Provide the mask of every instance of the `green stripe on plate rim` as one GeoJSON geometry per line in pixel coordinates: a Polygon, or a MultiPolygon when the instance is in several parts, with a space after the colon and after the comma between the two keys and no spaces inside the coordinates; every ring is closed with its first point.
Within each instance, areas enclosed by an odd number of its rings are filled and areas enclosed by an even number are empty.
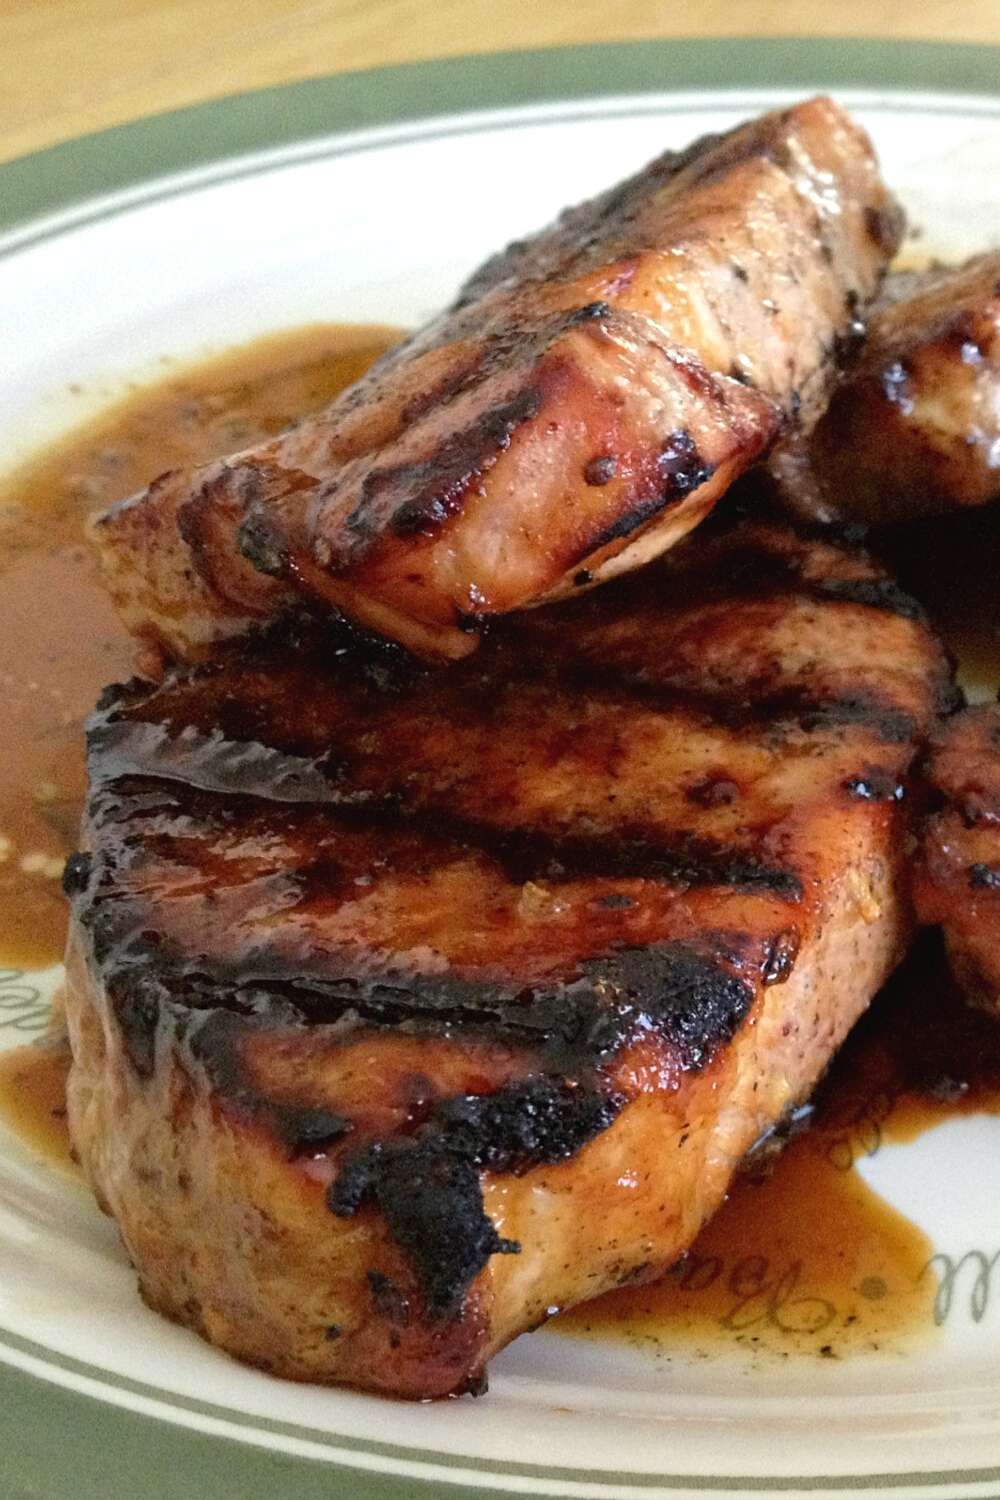
{"type": "MultiPolygon", "coordinates": [[[[477,1471],[486,1475],[575,1486],[598,1485],[606,1490],[698,1490],[717,1493],[805,1492],[830,1491],[841,1493],[936,1485],[944,1476],[952,1486],[991,1483],[1000,1479],[1000,1466],[952,1470],[945,1476],[936,1471],[886,1472],[858,1475],[760,1476],[660,1474],[656,1473],[624,1474],[619,1471],[574,1469],[501,1460],[479,1461],[461,1455],[423,1449],[407,1449],[390,1444],[337,1435],[290,1423],[254,1417],[253,1425],[261,1433],[402,1462],[418,1457],[423,1466],[452,1470],[477,1471]]],[[[7,1333],[0,1335],[0,1348],[23,1354],[55,1366],[66,1373],[108,1385],[119,1392],[155,1402],[165,1402],[177,1410],[221,1424],[232,1424],[234,1416],[246,1426],[245,1414],[223,1406],[175,1394],[158,1387],[108,1373],[98,1366],[58,1354],[32,1341],[7,1333]]],[[[108,1404],[84,1392],[72,1392],[63,1385],[63,1393],[100,1406],[108,1404]]],[[[226,1439],[243,1447],[238,1434],[226,1433],[226,1439]]],[[[326,1460],[305,1459],[310,1465],[318,1463],[329,1474],[326,1460]]],[[[425,1474],[412,1476],[423,1484],[430,1483],[425,1474]]],[[[191,1429],[168,1421],[165,1425],[178,1426],[182,1434],[191,1429]]],[[[25,1374],[18,1368],[11,1372],[18,1377],[25,1374]]],[[[298,1460],[300,1455],[277,1451],[298,1460]]],[[[0,1436],[3,1431],[3,1419],[0,1415],[0,1436]]],[[[83,1500],[77,1491],[73,1500],[83,1500]]],[[[252,1453],[262,1451],[254,1444],[252,1453]]],[[[484,1493],[477,1484],[476,1495],[484,1493]]]]}
{"type": "MultiPolygon", "coordinates": [[[[1000,47],[850,39],[722,38],[643,42],[471,56],[332,76],[231,97],[139,121],[49,148],[0,166],[0,232],[8,233],[49,216],[175,173],[238,160],[241,156],[448,114],[673,91],[843,87],[996,96],[1000,47]]],[[[1000,1468],[823,1476],[718,1476],[584,1471],[477,1459],[323,1433],[321,1441],[374,1458],[415,1465],[411,1475],[362,1471],[145,1416],[6,1365],[0,1385],[0,1441],[13,1500],[103,1500],[129,1483],[143,1495],[155,1473],[156,1500],[188,1500],[200,1491],[210,1500],[244,1500],[249,1486],[279,1485],[282,1500],[329,1500],[336,1488],[356,1500],[399,1500],[418,1483],[427,1494],[427,1466],[511,1479],[514,1487],[465,1489],[482,1500],[525,1492],[524,1481],[560,1486],[529,1493],[565,1494],[564,1485],[734,1493],[847,1492],[975,1486],[1000,1482],[1000,1468]]],[[[247,1416],[125,1379],[6,1334],[7,1348],[128,1394],[153,1399],[217,1422],[247,1421],[247,1416]]],[[[315,1443],[314,1431],[262,1420],[258,1431],[315,1443]]]]}
{"type": "Polygon", "coordinates": [[[48,148],[0,167],[0,231],[7,231],[92,197],[125,190],[151,178],[262,150],[303,143],[337,134],[464,111],[675,90],[840,86],[994,94],[1000,63],[1000,47],[849,39],[722,38],[709,41],[687,39],[478,55],[333,76],[252,92],[149,118],[48,148]]]}

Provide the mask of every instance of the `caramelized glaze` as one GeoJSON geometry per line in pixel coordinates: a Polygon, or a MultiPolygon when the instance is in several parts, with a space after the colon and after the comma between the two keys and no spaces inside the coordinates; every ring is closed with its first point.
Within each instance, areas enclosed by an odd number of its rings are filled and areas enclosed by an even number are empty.
{"type": "Polygon", "coordinates": [[[399,337],[399,331],[375,325],[314,325],[268,337],[193,367],[170,372],[160,383],[131,394],[0,481],[0,694],[4,707],[4,758],[0,789],[0,959],[16,967],[39,968],[60,959],[65,941],[66,909],[58,881],[65,857],[75,847],[84,790],[82,722],[105,684],[132,675],[132,646],[111,607],[81,536],[88,515],[138,490],[166,468],[199,462],[273,435],[300,416],[326,404],[399,337]]]}

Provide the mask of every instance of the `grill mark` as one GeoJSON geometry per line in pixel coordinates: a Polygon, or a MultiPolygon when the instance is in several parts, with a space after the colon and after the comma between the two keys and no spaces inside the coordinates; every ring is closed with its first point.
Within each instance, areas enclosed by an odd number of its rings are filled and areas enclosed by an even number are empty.
{"type": "MultiPolygon", "coordinates": [[[[604,667],[596,663],[558,663],[557,678],[559,684],[600,697],[608,703],[635,703],[667,713],[680,711],[712,725],[734,731],[797,726],[807,733],[857,725],[893,744],[912,737],[916,726],[911,716],[875,692],[827,695],[796,683],[774,689],[768,683],[744,684],[721,682],[717,689],[650,680],[639,671],[631,675],[618,666],[604,667]]],[[[537,680],[544,666],[528,661],[522,665],[527,680],[537,680]]],[[[512,664],[510,681],[518,677],[517,664],[512,664]]]]}
{"type": "MultiPolygon", "coordinates": [[[[812,579],[804,576],[804,558],[773,550],[752,540],[737,548],[706,546],[701,557],[686,558],[682,547],[662,560],[660,570],[648,575],[642,571],[617,583],[618,597],[626,603],[643,598],[654,578],[670,587],[669,601],[671,612],[695,604],[706,605],[722,600],[737,609],[742,603],[782,598],[810,600],[827,605],[842,603],[860,605],[889,612],[919,623],[926,623],[926,613],[920,603],[892,578],[874,572],[868,577],[812,579]]],[[[844,561],[858,559],[859,536],[844,536],[844,561]]],[[[703,541],[711,533],[711,518],[698,529],[703,541]]],[[[822,541],[830,546],[835,528],[824,528],[822,541]]],[[[574,607],[596,611],[600,606],[587,601],[574,607]]],[[[808,528],[803,528],[803,541],[809,541],[808,528]]]]}
{"type": "MultiPolygon", "coordinates": [[[[546,318],[509,321],[483,335],[472,318],[466,320],[467,326],[452,327],[452,342],[469,337],[475,341],[468,355],[427,389],[410,398],[401,411],[399,428],[404,429],[418,422],[430,412],[444,409],[460,396],[480,386],[498,370],[519,364],[527,370],[553,343],[561,334],[581,324],[609,319],[613,309],[605,302],[597,302],[566,312],[558,312],[546,318]]],[[[439,344],[433,341],[428,348],[440,348],[439,344]]]]}
{"type": "MultiPolygon", "coordinates": [[[[407,1254],[418,1279],[429,1318],[440,1321],[460,1313],[466,1292],[493,1254],[520,1253],[520,1243],[499,1236],[485,1212],[482,1189],[474,1164],[430,1139],[425,1145],[407,1147],[398,1142],[386,1143],[386,1150],[376,1158],[370,1175],[369,1194],[377,1203],[393,1238],[407,1254]]],[[[391,1321],[399,1319],[395,1307],[375,1304],[377,1312],[391,1321]]],[[[327,1203],[339,1217],[348,1217],[331,1194],[327,1203]]]]}
{"type": "MultiPolygon", "coordinates": [[[[328,1109],[273,1100],[253,1084],[240,1058],[240,1044],[245,1032],[240,1016],[233,1011],[219,1008],[208,1015],[191,1038],[191,1054],[200,1062],[207,1063],[216,1087],[230,1104],[272,1132],[287,1150],[290,1158],[325,1149],[349,1135],[353,1128],[352,1122],[344,1116],[328,1109]]],[[[152,1071],[154,1049],[147,1036],[140,1037],[141,1028],[129,1023],[130,1019],[119,998],[116,1014],[142,1064],[139,1072],[152,1071]]],[[[156,1007],[159,1018],[163,996],[156,1007]]]]}
{"type": "MultiPolygon", "coordinates": [[[[536,417],[544,402],[539,361],[563,336],[578,327],[600,323],[615,327],[629,323],[628,315],[616,315],[608,303],[599,301],[539,320],[508,323],[479,338],[456,370],[446,372],[431,389],[412,397],[400,412],[400,431],[419,423],[431,411],[440,411],[482,386],[499,370],[520,364],[527,385],[509,399],[477,415],[464,430],[431,440],[437,444],[426,459],[393,467],[372,469],[362,482],[360,500],[344,524],[360,548],[379,539],[381,511],[389,509],[389,528],[397,537],[432,536],[459,510],[469,490],[509,447],[515,429],[536,417]]],[[[336,559],[326,553],[319,560],[323,566],[335,571],[336,559]]],[[[471,327],[463,332],[474,337],[477,331],[471,327]]],[[[464,330],[452,330],[458,338],[464,330]]]]}
{"type": "Polygon", "coordinates": [[[892,579],[875,577],[866,579],[826,579],[814,586],[817,597],[853,604],[858,604],[892,613],[909,620],[925,623],[927,619],[926,612],[921,604],[892,579]]]}
{"type": "MultiPolygon", "coordinates": [[[[314,478],[300,470],[282,467],[272,462],[260,461],[224,465],[181,506],[177,519],[178,530],[189,549],[195,570],[225,598],[230,598],[233,589],[227,590],[225,569],[219,570],[220,541],[218,535],[218,521],[234,505],[241,519],[236,530],[237,548],[246,561],[263,574],[280,578],[287,573],[288,548],[278,531],[274,517],[274,502],[314,487],[314,478]]],[[[240,598],[230,600],[240,605],[240,598]]]]}
{"type": "MultiPolygon", "coordinates": [[[[353,760],[359,759],[357,740],[386,696],[400,704],[404,725],[410,696],[419,699],[435,686],[433,675],[398,655],[336,633],[324,642],[324,655],[313,655],[314,646],[294,639],[295,658],[319,698],[328,679],[332,718],[308,739],[268,745],[260,736],[296,720],[295,703],[261,696],[256,680],[276,642],[262,645],[245,679],[239,654],[227,679],[227,661],[180,678],[182,694],[177,721],[152,717],[162,698],[171,692],[137,680],[106,691],[87,728],[91,780],[95,786],[128,775],[153,775],[228,794],[258,795],[277,801],[347,802],[372,795],[363,785],[347,785],[353,760]],[[200,717],[217,723],[205,732],[194,727],[200,717]],[[267,706],[264,715],[251,711],[262,701],[267,706]],[[348,693],[341,709],[336,695],[348,693]]],[[[903,742],[916,730],[911,716],[875,691],[836,695],[811,685],[721,681],[716,685],[656,681],[641,668],[630,671],[619,663],[560,657],[561,637],[519,640],[516,629],[502,650],[494,673],[463,674],[461,667],[449,669],[448,684],[458,688],[451,712],[467,712],[480,700],[495,701],[499,684],[548,681],[556,694],[602,700],[608,706],[636,704],[664,714],[681,713],[719,728],[780,733],[786,728],[811,733],[858,725],[891,744],[903,742]]],[[[942,712],[956,707],[955,688],[943,681],[939,698],[942,712]]],[[[288,650],[283,632],[277,642],[278,653],[288,650]]],[[[294,696],[300,677],[292,677],[290,690],[294,696]]]]}
{"type": "Polygon", "coordinates": [[[520,1253],[519,1243],[499,1237],[485,1212],[479,1173],[483,1170],[520,1174],[534,1166],[568,1160],[613,1123],[625,1102],[624,1097],[587,1088],[568,1088],[561,1082],[540,1078],[506,1087],[493,1094],[457,1096],[440,1104],[415,1138],[373,1142],[348,1156],[327,1195],[328,1208],[338,1217],[352,1218],[365,1200],[375,1200],[396,1240],[413,1262],[430,1316],[443,1319],[458,1312],[466,1291],[494,1253],[520,1253]]]}
{"type": "MultiPolygon", "coordinates": [[[[751,849],[674,830],[660,838],[644,825],[618,824],[595,834],[493,824],[452,812],[445,803],[406,804],[402,792],[376,796],[362,791],[336,796],[335,790],[322,783],[327,796],[287,797],[286,804],[301,809],[321,809],[331,828],[386,835],[386,855],[395,873],[446,861],[450,855],[480,855],[498,866],[511,886],[535,882],[558,884],[601,879],[641,880],[685,888],[715,886],[797,902],[802,898],[802,884],[795,872],[760,858],[751,849]],[[402,848],[391,849],[392,836],[398,836],[402,848]]],[[[135,799],[138,811],[147,814],[154,808],[160,781],[155,777],[123,777],[102,801],[95,797],[91,808],[95,824],[120,821],[128,814],[124,802],[135,799]]],[[[345,876],[339,862],[324,859],[295,873],[305,900],[340,887],[345,876]]],[[[193,791],[188,784],[184,811],[211,815],[218,810],[195,799],[225,795],[230,810],[242,800],[250,806],[268,800],[268,794],[200,787],[193,791]]],[[[149,840],[150,849],[156,849],[158,840],[149,840]]]]}
{"type": "Polygon", "coordinates": [[[723,599],[737,607],[741,603],[782,598],[812,600],[825,605],[840,603],[865,606],[920,623],[926,623],[927,617],[922,605],[892,579],[877,577],[806,580],[793,561],[766,555],[731,561],[729,554],[719,560],[724,564],[725,578],[709,581],[701,594],[695,596],[696,579],[684,574],[679,580],[685,596],[707,604],[723,599]]]}
{"type": "Polygon", "coordinates": [[[499,834],[483,826],[456,818],[445,823],[449,836],[498,858],[509,880],[522,884],[532,879],[559,882],[590,878],[637,878],[685,886],[720,885],[797,901],[802,897],[802,885],[795,873],[762,860],[733,846],[683,834],[662,843],[641,829],[618,828],[594,837],[572,833],[552,837],[534,830],[515,829],[499,834]]]}
{"type": "Polygon", "coordinates": [[[458,362],[447,370],[439,380],[408,400],[402,409],[400,416],[400,430],[404,430],[418,421],[429,412],[449,405],[458,395],[480,383],[488,372],[493,340],[485,340],[474,349],[467,360],[458,362]]]}
{"type": "MultiPolygon", "coordinates": [[[[542,392],[531,385],[510,400],[478,415],[469,427],[444,439],[427,459],[388,468],[374,468],[362,482],[360,500],[344,524],[360,543],[371,543],[379,535],[379,518],[371,513],[386,509],[391,514],[390,526],[396,537],[431,536],[459,509],[472,484],[490,469],[509,447],[514,430],[537,415],[542,406],[542,392]]],[[[328,566],[335,568],[335,559],[328,566]]]]}
{"type": "Polygon", "coordinates": [[[916,722],[910,714],[897,708],[884,705],[874,696],[857,695],[822,703],[802,715],[799,722],[807,734],[833,727],[860,725],[877,734],[884,743],[903,744],[913,740],[917,731],[916,722]]]}
{"type": "Polygon", "coordinates": [[[505,982],[452,972],[430,974],[399,968],[359,973],[355,953],[287,957],[262,948],[227,961],[210,954],[182,954],[150,927],[148,906],[140,899],[108,901],[104,887],[115,883],[115,871],[102,871],[75,908],[135,1069],[144,1077],[153,1071],[158,1038],[166,1024],[194,1044],[217,1089],[253,1113],[261,1107],[234,1047],[235,1027],[335,1027],[338,1040],[362,1028],[449,1037],[462,1036],[527,1048],[542,1072],[581,1082],[606,1066],[635,1035],[658,1036],[684,1070],[699,1071],[731,1039],[750,1010],[758,987],[787,977],[796,946],[785,931],[768,940],[725,930],[694,941],[672,940],[576,962],[562,977],[531,981],[512,976],[505,982]],[[786,955],[776,971],[775,951],[786,955]]]}
{"type": "MultiPolygon", "coordinates": [[[[615,541],[621,541],[632,535],[668,507],[690,495],[691,490],[684,489],[674,492],[668,485],[659,490],[638,500],[606,526],[586,540],[586,547],[580,555],[588,556],[615,541]]],[[[703,473],[707,479],[712,471],[707,467],[703,473]]]]}
{"type": "Polygon", "coordinates": [[[286,753],[258,740],[236,741],[225,738],[219,730],[207,733],[191,730],[174,733],[164,724],[112,722],[94,724],[88,732],[88,762],[92,802],[100,788],[145,777],[223,796],[246,796],[277,803],[323,803],[349,800],[332,782],[333,758],[327,758],[327,769],[322,768],[321,759],[286,753]]]}

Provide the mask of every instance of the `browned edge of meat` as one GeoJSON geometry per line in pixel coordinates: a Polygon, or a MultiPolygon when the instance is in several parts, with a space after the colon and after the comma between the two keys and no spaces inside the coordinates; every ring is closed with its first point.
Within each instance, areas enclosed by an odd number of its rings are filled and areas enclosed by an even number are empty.
{"type": "Polygon", "coordinates": [[[846,376],[811,436],[783,443],[769,461],[781,495],[797,514],[824,521],[845,520],[869,524],[888,523],[990,503],[1000,495],[1000,252],[990,252],[957,267],[939,267],[924,273],[899,272],[889,277],[881,300],[871,314],[867,341],[856,366],[846,376]]]}
{"type": "Polygon", "coordinates": [[[225,649],[208,665],[108,691],[90,727],[86,848],[67,868],[73,911],[67,1010],[74,1056],[68,1101],[73,1142],[97,1195],[116,1218],[148,1302],[240,1357],[282,1375],[422,1397],[480,1388],[489,1357],[558,1308],[665,1270],[690,1243],[752,1142],[810,1090],[848,1029],[905,950],[912,926],[906,859],[909,767],[931,721],[954,703],[949,666],[915,603],[863,555],[776,525],[709,526],[654,565],[595,594],[510,619],[467,661],[436,672],[340,633],[273,637],[225,649]]]}
{"type": "Polygon", "coordinates": [[[927,769],[932,789],[944,805],[929,818],[914,869],[915,899],[920,920],[942,927],[950,965],[964,993],[975,1003],[1000,1015],[1000,704],[970,707],[945,723],[933,741],[927,769]]]}
{"type": "Polygon", "coordinates": [[[815,99],[660,157],[638,174],[559,218],[552,227],[498,255],[473,277],[452,309],[387,356],[327,410],[263,446],[198,469],[167,473],[142,494],[98,517],[93,529],[111,592],[129,628],[165,655],[198,656],[214,641],[269,620],[298,600],[333,609],[429,658],[458,658],[472,651],[489,619],[584,589],[647,562],[692,529],[788,422],[814,420],[899,240],[901,216],[883,186],[868,137],[829,99],[815,99]]]}

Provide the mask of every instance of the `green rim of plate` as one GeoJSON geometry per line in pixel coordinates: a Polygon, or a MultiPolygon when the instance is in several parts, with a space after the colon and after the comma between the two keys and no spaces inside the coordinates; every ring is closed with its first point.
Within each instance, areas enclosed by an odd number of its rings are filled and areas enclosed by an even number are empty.
{"type": "Polygon", "coordinates": [[[1000,46],[830,39],[733,37],[708,40],[681,39],[476,55],[338,75],[255,91],[148,118],[57,145],[0,166],[0,233],[91,198],[127,189],[156,177],[249,153],[317,140],[333,134],[456,113],[601,96],[702,88],[869,86],[880,90],[994,94],[1000,65],[1000,46]]]}
{"type": "MultiPolygon", "coordinates": [[[[997,97],[1000,47],[851,39],[738,38],[682,39],[477,55],[334,76],[248,93],[156,116],[55,146],[0,166],[0,234],[26,230],[36,223],[177,173],[376,127],[528,105],[695,90],[871,88],[885,94],[923,92],[997,97]]],[[[255,1491],[276,1500],[399,1500],[438,1493],[459,1500],[503,1500],[527,1490],[503,1487],[504,1477],[524,1476],[537,1497],[556,1493],[538,1466],[454,1458],[417,1449],[351,1440],[354,1449],[414,1464],[411,1475],[376,1473],[273,1449],[143,1414],[4,1365],[0,1371],[0,1470],[8,1500],[112,1500],[127,1493],[155,1500],[243,1500],[255,1491]],[[418,1469],[435,1462],[476,1472],[483,1484],[427,1480],[418,1469]]],[[[729,1495],[890,1492],[908,1487],[934,1489],[1000,1486],[1000,1462],[991,1469],[869,1475],[738,1476],[573,1474],[578,1484],[621,1484],[729,1495]]],[[[566,1483],[568,1471],[551,1469],[552,1486],[566,1483]]]]}

